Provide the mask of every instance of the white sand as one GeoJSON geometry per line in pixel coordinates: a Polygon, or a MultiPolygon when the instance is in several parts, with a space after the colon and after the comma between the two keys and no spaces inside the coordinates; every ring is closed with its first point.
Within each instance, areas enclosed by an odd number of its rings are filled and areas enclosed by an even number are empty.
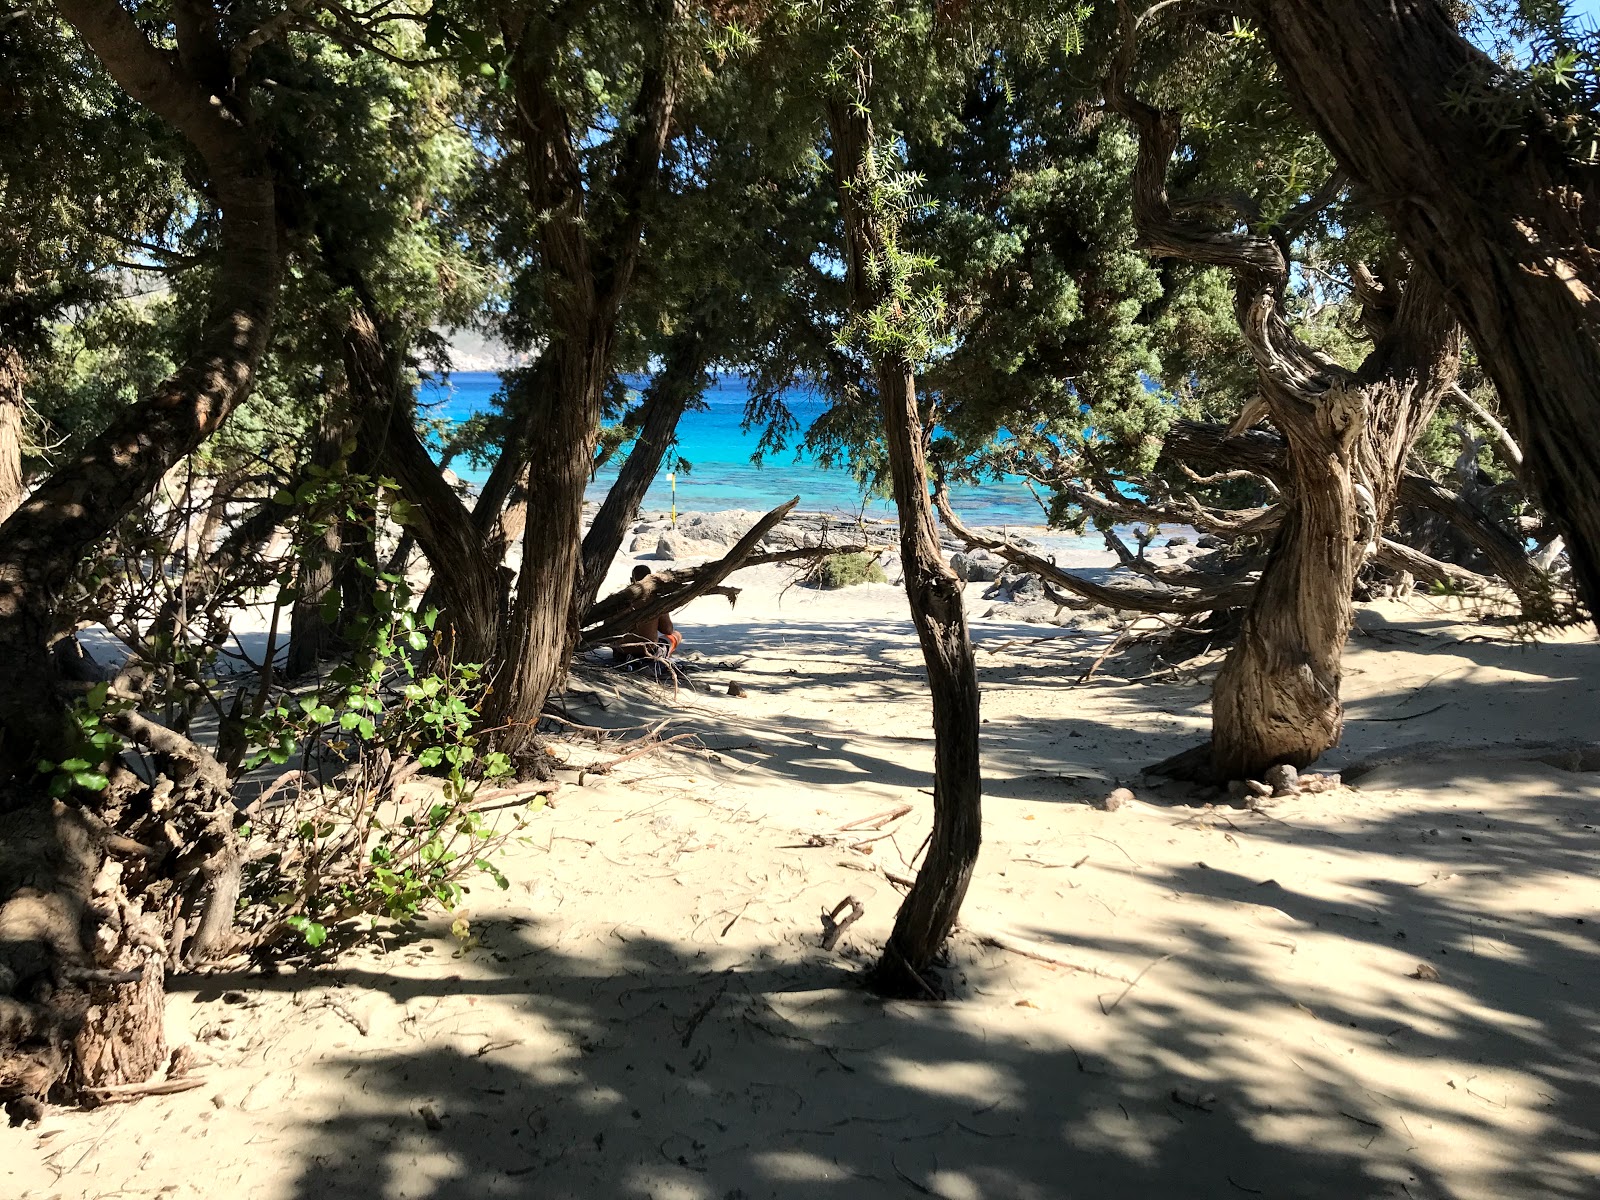
{"type": "Polygon", "coordinates": [[[1599,777],[1521,758],[1511,742],[1595,739],[1600,648],[1576,636],[1525,650],[1426,601],[1364,607],[1347,662],[1348,739],[1331,764],[1414,743],[1501,744],[1380,768],[1356,790],[1285,800],[1264,813],[1172,807],[1149,794],[1115,814],[1086,804],[1152,761],[1205,736],[1207,688],[1186,678],[1135,684],[1108,674],[1076,686],[1106,637],[977,620],[985,719],[986,845],[951,953],[952,1003],[880,1003],[853,982],[889,932],[899,895],[877,866],[902,874],[929,827],[931,744],[919,653],[896,588],[778,593],[776,572],[744,578],[738,607],[707,598],[679,615],[692,649],[745,664],[701,676],[718,693],[736,678],[750,697],[697,693],[643,703],[581,678],[570,701],[575,719],[622,726],[665,715],[716,753],[649,754],[582,788],[570,781],[505,864],[512,890],[474,889],[470,912],[481,946],[460,951],[444,921],[289,976],[173,979],[170,1030],[211,1057],[204,1088],[0,1133],[0,1196],[479,1197],[753,1200],[758,1197],[1438,1197],[1600,1197],[1599,777]],[[865,853],[805,841],[906,801],[915,808],[865,853]],[[852,894],[867,908],[836,953],[819,950],[820,914],[852,894]],[[1086,969],[1053,966],[983,942],[988,936],[1086,969]]]}

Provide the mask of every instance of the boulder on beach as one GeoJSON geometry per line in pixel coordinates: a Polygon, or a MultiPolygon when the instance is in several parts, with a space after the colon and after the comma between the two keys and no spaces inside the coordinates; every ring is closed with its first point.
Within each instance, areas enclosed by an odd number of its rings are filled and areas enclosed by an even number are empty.
{"type": "Polygon", "coordinates": [[[977,550],[972,552],[958,551],[950,555],[949,560],[952,569],[962,582],[993,582],[999,579],[1006,566],[1005,562],[987,551],[977,550]]]}
{"type": "Polygon", "coordinates": [[[730,547],[761,519],[764,513],[748,510],[731,510],[726,512],[704,513],[687,513],[679,515],[675,532],[695,541],[714,543],[724,548],[730,547]]]}
{"type": "Polygon", "coordinates": [[[720,558],[728,548],[720,543],[692,538],[679,531],[668,530],[656,537],[655,558],[672,561],[699,558],[720,558]]]}
{"type": "Polygon", "coordinates": [[[982,594],[984,599],[1012,603],[1038,601],[1045,599],[1045,590],[1043,582],[1038,576],[1010,567],[998,576],[991,587],[982,594]]]}

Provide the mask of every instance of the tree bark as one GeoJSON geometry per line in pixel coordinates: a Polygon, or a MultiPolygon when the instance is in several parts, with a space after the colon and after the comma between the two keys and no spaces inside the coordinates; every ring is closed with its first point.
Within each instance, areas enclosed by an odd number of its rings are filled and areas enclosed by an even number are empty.
{"type": "MultiPolygon", "coordinates": [[[[981,842],[980,698],[960,581],[943,560],[928,485],[925,454],[926,439],[910,362],[887,356],[873,363],[899,521],[904,584],[928,675],[935,738],[934,821],[925,860],[899,910],[891,937],[872,975],[872,986],[883,994],[926,997],[936,992],[927,975],[955,924],[977,860],[981,842]]],[[[829,98],[827,106],[835,178],[843,220],[850,305],[857,314],[869,312],[883,300],[871,263],[885,251],[885,232],[862,199],[869,182],[868,155],[872,148],[870,67],[861,65],[853,94],[829,98]]]]}
{"type": "MultiPolygon", "coordinates": [[[[339,619],[327,620],[324,616],[324,604],[337,589],[337,576],[351,548],[346,545],[344,520],[332,515],[315,546],[302,556],[296,568],[295,597],[291,608],[289,638],[283,676],[294,680],[315,670],[319,662],[340,652],[345,644],[339,633],[339,619]]],[[[311,463],[316,467],[331,471],[349,458],[343,446],[353,432],[346,397],[329,396],[329,409],[323,414],[311,463]]]]}
{"type": "Polygon", "coordinates": [[[410,397],[400,382],[403,360],[388,322],[361,285],[357,290],[361,297],[351,308],[343,335],[344,359],[352,403],[361,415],[362,454],[394,474],[402,498],[410,505],[406,523],[431,566],[432,581],[424,603],[437,601],[451,636],[450,655],[456,662],[493,663],[501,651],[502,624],[507,599],[497,557],[487,552],[483,535],[418,436],[412,420],[410,397]]]}
{"type": "Polygon", "coordinates": [[[661,370],[648,387],[643,402],[643,417],[638,436],[584,538],[582,576],[577,611],[584,614],[594,603],[606,575],[620,548],[628,527],[636,519],[648,489],[659,472],[683,412],[705,391],[709,349],[706,332],[702,324],[693,320],[671,342],[661,370]]]}
{"type": "MultiPolygon", "coordinates": [[[[59,0],[57,10],[75,27],[126,94],[177,128],[198,151],[220,217],[218,262],[202,334],[193,354],[147,398],[129,407],[75,457],[53,473],[0,527],[0,754],[0,772],[31,774],[37,754],[73,749],[73,728],[54,673],[51,643],[62,615],[54,610],[77,565],[160,481],[172,466],[211,435],[245,397],[267,340],[276,305],[281,262],[274,180],[243,99],[228,92],[225,56],[211,26],[197,44],[186,33],[177,55],[152,45],[118,0],[59,0]]],[[[0,802],[0,847],[20,856],[15,868],[0,873],[0,1099],[35,1106],[72,1066],[78,1086],[143,1079],[160,1059],[160,930],[151,938],[137,900],[121,893],[89,815],[18,789],[0,802]]],[[[186,796],[166,809],[167,824],[185,824],[196,808],[186,796]]],[[[233,896],[214,885],[205,911],[224,909],[231,926],[233,896]]],[[[228,819],[222,840],[232,842],[232,808],[224,792],[215,811],[228,819]]],[[[209,786],[195,793],[201,803],[219,798],[209,786]]]]}
{"type": "Polygon", "coordinates": [[[0,524],[20,506],[23,496],[22,454],[25,410],[23,393],[24,369],[21,354],[12,346],[0,343],[0,524]]]}
{"type": "Polygon", "coordinates": [[[1273,764],[1307,765],[1338,742],[1342,729],[1340,662],[1353,617],[1354,579],[1386,528],[1407,454],[1457,375],[1460,336],[1436,284],[1415,270],[1398,296],[1368,286],[1361,297],[1376,344],[1358,371],[1350,372],[1300,341],[1287,321],[1283,300],[1290,276],[1286,249],[1298,225],[1331,200],[1337,177],[1269,231],[1206,223],[1168,198],[1167,175],[1183,131],[1181,113],[1154,108],[1130,94],[1129,81],[1138,44],[1131,5],[1123,4],[1123,40],[1106,83],[1107,101],[1136,131],[1139,143],[1134,176],[1134,215],[1142,247],[1152,254],[1225,267],[1234,275],[1236,320],[1257,368],[1261,403],[1285,439],[1288,479],[1280,505],[1284,513],[1238,638],[1215,682],[1209,763],[1191,771],[1197,756],[1182,754],[1155,769],[1217,779],[1259,778],[1273,764]]]}
{"type": "Polygon", "coordinates": [[[0,671],[11,683],[0,691],[0,757],[10,769],[31,762],[33,748],[57,748],[68,735],[50,669],[49,645],[55,630],[53,604],[81,559],[153,490],[171,466],[210,436],[247,394],[267,338],[277,300],[281,262],[273,182],[263,153],[242,117],[220,104],[169,55],[150,44],[117,0],[60,0],[58,5],[127,94],[176,126],[203,156],[221,218],[219,262],[202,337],[194,354],[147,398],[129,407],[71,461],[60,466],[0,527],[0,671]]]}
{"type": "Polygon", "coordinates": [[[1594,200],[1600,171],[1571,154],[1554,127],[1543,127],[1535,113],[1510,111],[1510,89],[1489,90],[1500,73],[1495,63],[1461,36],[1439,0],[1254,0],[1252,7],[1294,100],[1424,270],[1439,281],[1509,410],[1524,453],[1524,468],[1547,511],[1565,535],[1578,587],[1592,615],[1600,611],[1600,475],[1594,455],[1600,436],[1600,261],[1594,200]],[[1481,106],[1458,102],[1476,92],[1487,101],[1481,106]]]}
{"type": "Polygon", "coordinates": [[[604,389],[610,373],[619,312],[632,284],[640,253],[647,200],[657,181],[677,91],[677,69],[671,40],[686,9],[682,0],[658,0],[652,7],[656,47],[643,69],[621,152],[607,187],[618,215],[597,234],[589,193],[598,181],[586,180],[572,119],[557,92],[549,31],[531,24],[508,29],[515,47],[510,66],[517,116],[512,132],[518,141],[528,199],[536,213],[546,300],[551,316],[550,385],[526,398],[520,432],[530,454],[522,562],[506,652],[485,707],[484,724],[496,730],[501,749],[541,770],[535,727],[549,693],[562,685],[578,638],[583,499],[599,435],[604,389]]]}

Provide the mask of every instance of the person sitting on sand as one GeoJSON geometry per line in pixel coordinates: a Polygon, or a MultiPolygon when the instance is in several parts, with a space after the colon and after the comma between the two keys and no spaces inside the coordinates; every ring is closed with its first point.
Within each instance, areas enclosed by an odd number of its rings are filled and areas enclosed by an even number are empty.
{"type": "MultiPolygon", "coordinates": [[[[627,662],[643,658],[664,658],[674,653],[682,642],[682,637],[667,614],[661,614],[643,619],[619,639],[614,648],[615,661],[627,662]]],[[[633,569],[631,583],[639,583],[652,573],[647,565],[640,564],[633,569]]]]}

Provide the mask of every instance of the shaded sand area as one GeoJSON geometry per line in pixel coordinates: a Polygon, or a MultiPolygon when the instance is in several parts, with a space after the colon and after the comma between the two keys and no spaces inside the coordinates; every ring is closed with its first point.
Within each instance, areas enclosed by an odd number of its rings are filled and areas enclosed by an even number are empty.
{"type": "MultiPolygon", "coordinates": [[[[1560,748],[1596,738],[1600,648],[1576,636],[1526,649],[1432,601],[1363,606],[1347,663],[1348,737],[1330,767],[1400,751],[1339,793],[1285,799],[1260,812],[1184,806],[1142,786],[1139,768],[1204,736],[1210,669],[1181,668],[1130,682],[1113,661],[1079,684],[1109,640],[1106,632],[976,619],[985,717],[986,845],[950,955],[951,1003],[880,1003],[853,982],[888,933],[910,861],[929,828],[931,740],[917,648],[897,589],[871,585],[829,594],[787,589],[775,572],[749,580],[736,608],[709,597],[680,616],[691,647],[714,661],[678,699],[594,670],[573,681],[571,718],[612,728],[671,720],[662,733],[696,736],[578,783],[575,771],[504,864],[511,889],[473,888],[470,945],[452,938],[447,917],[284,974],[173,979],[169,1020],[174,1040],[195,1043],[204,1087],[0,1133],[0,1196],[330,1198],[519,1196],[672,1200],[938,1196],[957,1200],[1059,1197],[1592,1197],[1600,1195],[1600,777],[1591,758],[1560,748]],[[866,910],[833,952],[820,949],[821,914],[853,895],[866,910]],[[878,834],[844,828],[907,803],[912,810],[878,834]],[[1092,806],[1119,782],[1140,799],[1112,813],[1092,806]]],[[[564,749],[575,765],[618,753],[576,741],[564,749]]]]}

